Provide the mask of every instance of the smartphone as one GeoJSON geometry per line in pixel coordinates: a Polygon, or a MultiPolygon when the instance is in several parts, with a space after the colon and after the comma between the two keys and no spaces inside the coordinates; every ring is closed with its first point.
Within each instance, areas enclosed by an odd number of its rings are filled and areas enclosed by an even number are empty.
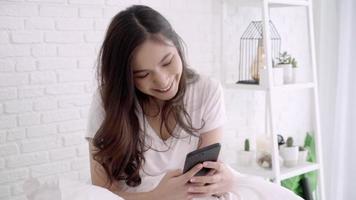
{"type": "MultiPolygon", "coordinates": [[[[221,147],[220,143],[217,143],[198,149],[187,154],[184,166],[183,173],[185,173],[195,166],[196,165],[205,161],[217,161],[221,147]]],[[[209,168],[203,168],[194,176],[203,176],[207,174],[211,169],[209,168]]]]}

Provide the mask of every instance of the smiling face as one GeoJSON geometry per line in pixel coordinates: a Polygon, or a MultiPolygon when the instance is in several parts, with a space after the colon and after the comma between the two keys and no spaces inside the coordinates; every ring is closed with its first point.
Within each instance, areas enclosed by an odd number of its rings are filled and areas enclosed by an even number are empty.
{"type": "Polygon", "coordinates": [[[177,94],[180,80],[182,72],[182,61],[178,52],[176,48],[171,41],[165,40],[164,42],[156,40],[148,39],[143,44],[139,46],[134,55],[132,64],[135,87],[143,93],[160,101],[166,101],[171,99],[177,94]]]}

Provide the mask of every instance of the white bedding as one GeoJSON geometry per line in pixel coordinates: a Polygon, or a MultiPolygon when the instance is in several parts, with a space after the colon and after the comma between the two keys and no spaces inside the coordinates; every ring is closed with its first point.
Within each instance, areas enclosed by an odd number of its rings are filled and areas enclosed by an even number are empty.
{"type": "MultiPolygon", "coordinates": [[[[219,198],[221,200],[304,200],[289,190],[283,187],[273,183],[263,180],[262,178],[244,175],[237,172],[229,166],[227,165],[236,175],[238,177],[237,191],[239,192],[236,194],[232,193],[228,193],[219,198]]],[[[154,176],[146,177],[144,182],[140,185],[139,190],[142,191],[149,191],[156,187],[159,183],[162,178],[163,178],[164,174],[158,176],[154,176]]],[[[207,197],[205,198],[197,198],[194,200],[216,200],[216,197],[207,197]]],[[[139,192],[134,188],[124,187],[126,192],[139,192]]]]}
{"type": "MultiPolygon", "coordinates": [[[[216,199],[225,200],[304,200],[296,195],[294,193],[287,189],[278,185],[271,183],[260,178],[248,176],[241,175],[237,186],[238,194],[228,193],[219,198],[214,197],[194,199],[197,200],[212,200],[216,199]]],[[[107,190],[107,189],[88,184],[80,183],[79,182],[61,181],[60,184],[62,195],[62,200],[93,200],[97,199],[104,200],[120,200],[123,199],[107,190]]]]}
{"type": "MultiPolygon", "coordinates": [[[[32,195],[27,197],[30,200],[40,200],[44,199],[59,200],[122,200],[124,199],[106,189],[86,183],[65,179],[60,179],[54,184],[44,184],[33,187],[36,184],[27,184],[31,185],[26,188],[24,184],[24,191],[32,195]]],[[[194,200],[211,200],[215,199],[226,200],[303,200],[292,192],[278,185],[265,181],[260,178],[248,176],[239,175],[239,181],[236,187],[237,187],[238,194],[227,193],[219,198],[215,197],[201,198],[194,200]]],[[[156,185],[161,179],[151,180],[157,183],[144,183],[151,185],[156,185]]],[[[32,179],[30,183],[34,183],[32,179]]]]}
{"type": "Polygon", "coordinates": [[[60,180],[60,187],[62,196],[62,200],[122,200],[124,199],[115,194],[104,188],[92,185],[79,182],[64,180],[60,180]]]}
{"type": "Polygon", "coordinates": [[[72,180],[64,179],[53,179],[44,183],[40,183],[38,179],[30,177],[23,185],[23,189],[26,196],[28,200],[123,200],[123,199],[106,189],[101,187],[95,186],[91,184],[72,180]]]}

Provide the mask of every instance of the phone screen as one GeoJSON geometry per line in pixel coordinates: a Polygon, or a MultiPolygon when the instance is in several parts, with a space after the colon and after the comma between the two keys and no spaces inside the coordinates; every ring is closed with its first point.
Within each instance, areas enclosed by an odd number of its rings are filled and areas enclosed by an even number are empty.
{"type": "MultiPolygon", "coordinates": [[[[220,143],[217,143],[198,149],[187,154],[183,171],[185,173],[198,164],[207,161],[217,161],[218,159],[219,154],[221,146],[220,143]]],[[[207,173],[211,170],[207,168],[203,168],[194,176],[203,176],[207,174],[207,173]]]]}

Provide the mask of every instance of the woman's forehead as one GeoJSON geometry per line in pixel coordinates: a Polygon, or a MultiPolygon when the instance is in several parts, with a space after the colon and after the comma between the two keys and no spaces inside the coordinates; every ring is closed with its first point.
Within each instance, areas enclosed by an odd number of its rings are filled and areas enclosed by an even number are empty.
{"type": "Polygon", "coordinates": [[[149,67],[153,67],[160,63],[163,57],[164,58],[167,54],[171,53],[172,54],[176,53],[176,49],[172,42],[168,40],[163,41],[150,39],[147,39],[144,43],[139,46],[134,53],[132,65],[134,69],[144,68],[149,67]]]}

